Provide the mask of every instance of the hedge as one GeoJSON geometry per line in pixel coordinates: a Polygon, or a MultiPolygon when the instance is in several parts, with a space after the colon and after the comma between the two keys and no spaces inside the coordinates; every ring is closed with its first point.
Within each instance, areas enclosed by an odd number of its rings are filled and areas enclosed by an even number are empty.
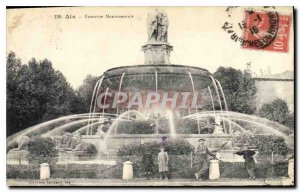
{"type": "Polygon", "coordinates": [[[154,142],[149,142],[141,144],[132,144],[124,145],[118,150],[117,155],[120,156],[141,155],[146,151],[147,151],[153,155],[157,155],[159,152],[161,147],[163,146],[170,156],[171,155],[180,155],[185,154],[187,155],[195,151],[194,146],[191,145],[187,140],[183,139],[172,139],[164,143],[153,141],[154,142]]]}
{"type": "MultiPolygon", "coordinates": [[[[117,160],[117,165],[113,166],[90,164],[77,164],[61,165],[61,164],[51,167],[51,178],[117,178],[121,179],[122,177],[123,161],[128,160],[133,161],[134,178],[144,178],[144,170],[141,156],[120,156],[117,160]]],[[[169,178],[193,178],[196,171],[200,169],[197,163],[197,157],[194,157],[193,166],[191,169],[191,157],[188,155],[170,155],[169,168],[169,178]]],[[[284,162],[275,164],[265,163],[257,163],[255,173],[257,178],[277,177],[288,176],[287,172],[288,170],[288,162],[284,162]]],[[[34,167],[31,165],[7,165],[7,179],[39,179],[39,168],[34,167]]],[[[248,174],[243,163],[238,162],[234,163],[228,162],[220,162],[220,173],[221,178],[248,178],[248,174]]],[[[153,177],[159,178],[157,161],[154,157],[153,177]]]]}

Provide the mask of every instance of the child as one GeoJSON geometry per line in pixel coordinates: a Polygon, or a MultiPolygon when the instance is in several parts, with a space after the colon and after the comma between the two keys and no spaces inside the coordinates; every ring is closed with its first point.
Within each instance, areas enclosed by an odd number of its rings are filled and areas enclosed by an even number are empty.
{"type": "Polygon", "coordinates": [[[161,149],[159,153],[158,154],[158,163],[160,175],[160,179],[161,179],[167,178],[168,180],[167,173],[169,171],[168,167],[168,163],[169,159],[167,152],[165,152],[164,147],[161,147],[161,149]]]}

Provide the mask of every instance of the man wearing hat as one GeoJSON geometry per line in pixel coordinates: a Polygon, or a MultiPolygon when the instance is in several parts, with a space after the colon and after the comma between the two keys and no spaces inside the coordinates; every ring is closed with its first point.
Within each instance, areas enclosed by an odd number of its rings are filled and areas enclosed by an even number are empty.
{"type": "Polygon", "coordinates": [[[207,179],[207,175],[209,168],[209,164],[208,155],[209,155],[215,158],[216,156],[208,150],[208,149],[204,144],[205,139],[202,139],[202,138],[198,140],[199,144],[197,148],[196,149],[195,154],[199,156],[199,163],[201,167],[199,171],[196,173],[195,174],[196,179],[201,181],[204,175],[205,173],[206,175],[205,179],[207,179]]]}
{"type": "Polygon", "coordinates": [[[255,179],[255,162],[253,156],[256,152],[254,150],[250,149],[249,144],[244,144],[242,148],[236,152],[234,153],[241,156],[245,159],[245,167],[250,177],[250,179],[255,179]]]}

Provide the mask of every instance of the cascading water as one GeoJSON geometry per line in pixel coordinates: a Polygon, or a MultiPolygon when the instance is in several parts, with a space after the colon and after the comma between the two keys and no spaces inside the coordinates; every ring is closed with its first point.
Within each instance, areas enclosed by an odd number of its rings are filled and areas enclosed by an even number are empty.
{"type": "Polygon", "coordinates": [[[170,110],[168,110],[167,113],[167,118],[169,122],[170,134],[172,138],[175,138],[176,136],[175,125],[174,112],[170,110]]]}
{"type": "MultiPolygon", "coordinates": [[[[107,94],[109,90],[109,87],[107,87],[105,93],[103,105],[104,107],[106,105],[106,101],[107,97],[108,94],[107,94]]],[[[103,106],[102,115],[103,117],[105,114],[105,109],[103,106]]]]}
{"type": "MultiPolygon", "coordinates": [[[[212,81],[215,88],[215,90],[217,94],[218,99],[221,112],[221,117],[223,121],[223,119],[223,113],[222,104],[220,96],[217,85],[216,86],[216,82],[213,76],[211,74],[210,77],[212,81]]],[[[225,129],[225,125],[224,120],[223,122],[224,126],[225,129]]]]}
{"type": "Polygon", "coordinates": [[[119,121],[123,119],[121,118],[128,116],[130,114],[138,115],[136,116],[144,120],[145,120],[149,119],[146,117],[148,116],[146,116],[142,113],[135,110],[129,110],[125,112],[118,116],[111,125],[107,131],[105,137],[104,136],[104,141],[108,141],[107,140],[111,135],[112,130],[116,129],[115,130],[115,133],[117,133],[117,126],[119,121]]]}
{"type": "MultiPolygon", "coordinates": [[[[98,102],[97,101],[97,99],[95,97],[96,89],[98,93],[98,91],[99,89],[97,88],[101,87],[104,77],[104,75],[102,75],[102,77],[97,81],[95,86],[93,92],[91,100],[90,108],[89,113],[89,120],[91,117],[92,113],[93,103],[94,103],[98,102]]],[[[93,115],[95,113],[95,103],[94,105],[93,115]]],[[[90,130],[88,129],[87,128],[87,132],[86,134],[88,135],[90,130]]],[[[88,121],[88,124],[90,124],[90,121],[88,121]]]]}
{"type": "MultiPolygon", "coordinates": [[[[293,135],[293,131],[289,128],[275,122],[270,121],[270,120],[259,117],[253,115],[249,115],[236,112],[233,112],[229,111],[224,114],[223,119],[227,120],[233,124],[233,128],[237,127],[241,130],[243,131],[243,130],[251,132],[254,134],[272,134],[280,136],[285,138],[286,142],[291,146],[293,145],[292,141],[293,142],[290,138],[291,135],[293,135]],[[257,133],[255,132],[259,127],[263,132],[261,133],[257,133]],[[256,127],[253,130],[252,127],[256,127]],[[240,124],[242,122],[245,124],[240,124]]],[[[182,117],[182,119],[187,119],[206,118],[212,116],[214,113],[214,111],[204,111],[206,112],[201,112],[197,114],[193,114],[182,117]]],[[[215,111],[215,113],[219,114],[223,113],[220,111],[215,111]]]]}
{"type": "Polygon", "coordinates": [[[156,70],[155,73],[155,88],[157,94],[158,88],[158,74],[156,70]]]}
{"type": "Polygon", "coordinates": [[[209,86],[207,87],[208,89],[211,100],[212,106],[214,113],[214,118],[216,118],[215,110],[213,96],[212,98],[212,93],[210,87],[209,86]]]}
{"type": "MultiPolygon", "coordinates": [[[[220,82],[216,79],[216,81],[220,89],[223,99],[226,111],[227,113],[228,111],[228,107],[226,99],[222,86],[220,82]]],[[[232,127],[231,129],[231,125],[229,122],[229,128],[231,131],[232,127]]]]}
{"type": "MultiPolygon", "coordinates": [[[[188,72],[191,82],[194,96],[195,99],[195,89],[194,82],[192,76],[190,72],[188,72]]],[[[197,121],[198,134],[200,134],[200,126],[198,118],[197,121]]],[[[198,110],[196,105],[196,113],[198,113],[198,110]]]]}
{"type": "MultiPolygon", "coordinates": [[[[125,73],[126,72],[122,73],[122,75],[119,83],[119,87],[118,94],[121,92],[121,88],[122,86],[123,80],[125,73]]],[[[116,108],[117,106],[116,111],[117,116],[119,113],[119,106],[118,104],[117,104],[116,108]]],[[[118,99],[119,99],[119,98],[118,97],[118,99]]]]}

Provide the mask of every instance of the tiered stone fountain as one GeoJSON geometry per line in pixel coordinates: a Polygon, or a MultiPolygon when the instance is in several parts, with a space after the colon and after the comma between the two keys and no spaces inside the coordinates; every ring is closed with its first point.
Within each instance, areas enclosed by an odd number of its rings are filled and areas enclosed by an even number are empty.
{"type": "MultiPolygon", "coordinates": [[[[62,142],[62,136],[67,134],[80,135],[81,142],[94,144],[98,150],[98,159],[113,155],[121,145],[132,143],[141,143],[149,141],[159,141],[163,138],[183,138],[196,146],[199,138],[205,138],[207,146],[211,149],[220,149],[221,159],[228,161],[240,161],[241,159],[232,155],[235,134],[246,132],[254,134],[274,134],[285,137],[290,146],[293,146],[293,131],[282,125],[254,116],[231,112],[228,112],[226,100],[221,84],[212,75],[208,70],[202,68],[170,63],[170,54],[173,48],[168,42],[168,16],[162,11],[156,10],[148,15],[147,25],[148,33],[148,40],[142,47],[145,57],[145,63],[140,65],[126,66],[111,69],[103,73],[95,86],[91,100],[90,113],[73,115],[51,120],[29,128],[7,138],[7,151],[17,146],[18,139],[25,136],[29,138],[33,135],[40,135],[44,137],[52,137],[62,142]],[[153,92],[157,94],[168,93],[174,94],[175,92],[188,93],[192,96],[200,96],[199,104],[191,105],[193,101],[186,99],[188,108],[168,105],[162,106],[159,99],[156,103],[151,103],[150,107],[146,108],[133,107],[131,108],[118,102],[115,108],[102,108],[98,105],[110,104],[108,92],[119,93],[124,92],[131,97],[134,93],[139,92],[144,94],[153,92]],[[127,134],[121,133],[119,128],[122,122],[148,122],[152,122],[153,132],[145,134],[127,134]],[[182,126],[174,122],[188,121],[193,123],[194,131],[189,132],[183,131],[189,128],[190,124],[182,126]],[[165,132],[159,131],[165,126],[159,123],[165,117],[169,131],[165,132]],[[100,94],[105,97],[99,99],[100,94]]],[[[8,153],[8,157],[14,159],[15,154],[25,154],[24,150],[17,148],[8,153]]],[[[62,154],[66,154],[64,147],[60,147],[62,154]]],[[[145,129],[144,125],[139,129],[145,129]]],[[[198,64],[205,65],[208,63],[198,64]]],[[[8,161],[15,162],[15,160],[8,161]]]]}

